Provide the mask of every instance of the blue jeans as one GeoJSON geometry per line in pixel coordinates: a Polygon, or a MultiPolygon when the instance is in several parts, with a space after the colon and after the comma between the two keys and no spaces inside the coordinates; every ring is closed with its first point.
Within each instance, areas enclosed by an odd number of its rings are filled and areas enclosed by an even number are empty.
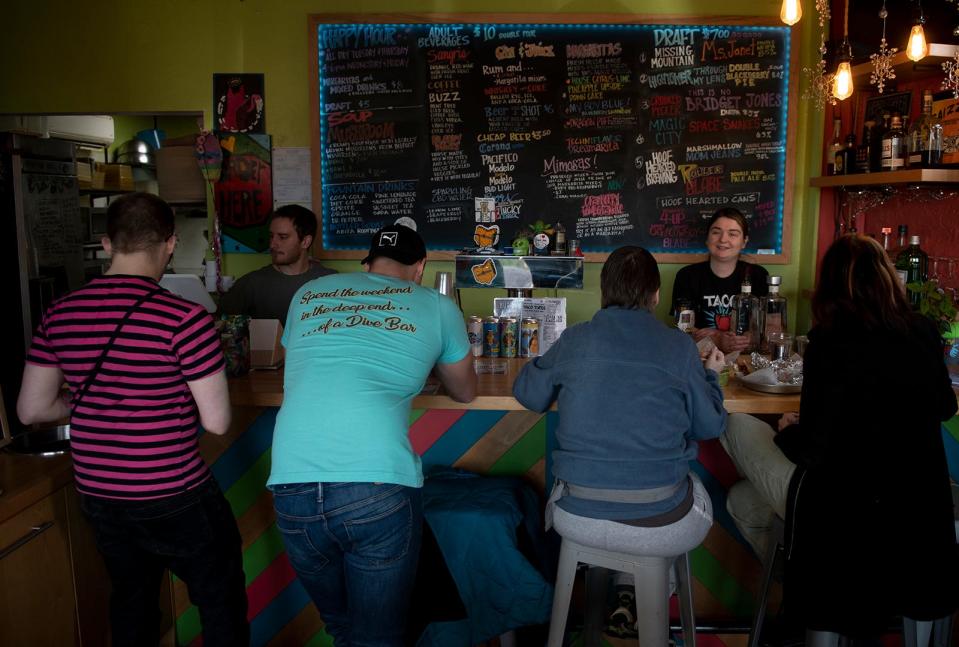
{"type": "Polygon", "coordinates": [[[144,501],[115,500],[80,494],[80,507],[95,531],[97,547],[103,558],[111,579],[111,623],[114,647],[157,645],[160,637],[159,589],[164,570],[168,568],[187,585],[190,600],[199,610],[205,646],[235,647],[250,644],[244,572],[242,568],[241,538],[230,507],[214,479],[210,479],[191,490],[174,496],[144,501]]]}
{"type": "Polygon", "coordinates": [[[404,645],[406,620],[420,551],[423,519],[421,490],[389,483],[301,483],[272,485],[278,527],[282,535],[290,562],[319,611],[337,647],[390,647],[404,645]]]}

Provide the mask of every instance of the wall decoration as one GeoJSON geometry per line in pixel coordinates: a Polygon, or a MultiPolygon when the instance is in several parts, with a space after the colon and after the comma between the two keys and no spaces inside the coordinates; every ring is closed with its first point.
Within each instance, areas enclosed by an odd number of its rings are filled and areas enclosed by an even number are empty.
{"type": "Polygon", "coordinates": [[[270,136],[266,135],[250,135],[220,131],[218,135],[223,157],[221,177],[214,185],[214,193],[217,215],[222,227],[222,251],[228,253],[263,253],[269,249],[269,236],[268,217],[273,205],[272,192],[272,162],[270,136]]]}
{"type": "Polygon", "coordinates": [[[264,74],[228,74],[218,73],[213,75],[213,111],[217,125],[216,129],[220,131],[254,134],[262,134],[266,132],[264,74]]]}
{"type": "Polygon", "coordinates": [[[864,121],[872,120],[878,124],[882,123],[883,115],[887,113],[891,115],[897,113],[901,115],[907,115],[910,113],[911,99],[911,92],[907,91],[892,94],[873,97],[866,100],[864,121]]]}
{"type": "Polygon", "coordinates": [[[870,57],[873,68],[870,78],[870,83],[876,85],[880,95],[884,92],[885,83],[896,78],[893,62],[893,58],[899,49],[895,47],[889,48],[886,39],[886,23],[888,16],[885,0],[879,14],[883,24],[883,31],[878,52],[870,54],[870,57]]]}

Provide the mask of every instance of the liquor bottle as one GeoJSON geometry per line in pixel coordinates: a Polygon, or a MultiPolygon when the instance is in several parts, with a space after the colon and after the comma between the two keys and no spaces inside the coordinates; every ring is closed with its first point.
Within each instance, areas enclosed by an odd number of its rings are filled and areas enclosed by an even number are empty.
{"type": "Polygon", "coordinates": [[[554,229],[554,246],[553,255],[563,256],[567,255],[567,249],[566,232],[565,228],[561,222],[557,222],[554,229]]]}
{"type": "Polygon", "coordinates": [[[760,309],[762,313],[762,325],[760,343],[762,352],[768,352],[768,338],[770,332],[787,332],[787,303],[785,298],[779,294],[782,278],[778,276],[767,276],[768,294],[760,299],[760,309]]]}
{"type": "Polygon", "coordinates": [[[836,175],[835,162],[835,156],[843,147],[840,136],[841,128],[841,119],[835,117],[833,127],[833,139],[827,150],[827,175],[836,175]]]}
{"type": "Polygon", "coordinates": [[[892,116],[890,129],[882,136],[881,151],[881,167],[883,171],[901,170],[904,166],[905,161],[903,154],[905,136],[902,130],[902,120],[900,115],[896,114],[892,116]]]}
{"type": "Polygon", "coordinates": [[[875,122],[871,121],[867,121],[864,126],[862,138],[861,142],[856,151],[856,173],[868,173],[872,171],[871,164],[873,157],[877,157],[878,147],[873,139],[875,122]]]}
{"type": "Polygon", "coordinates": [[[889,251],[889,257],[894,264],[897,260],[900,253],[907,248],[909,239],[908,236],[908,226],[904,224],[899,224],[897,231],[897,237],[898,235],[896,246],[889,251]]]}
{"type": "Polygon", "coordinates": [[[890,236],[892,231],[891,227],[881,227],[882,241],[882,245],[884,250],[888,256],[890,252],[890,236]]]}
{"type": "Polygon", "coordinates": [[[881,160],[882,150],[882,138],[889,129],[889,123],[892,116],[888,113],[884,113],[875,124],[873,128],[872,140],[873,144],[872,158],[870,160],[870,164],[871,172],[878,172],[882,170],[881,160]]]}
{"type": "Polygon", "coordinates": [[[854,134],[850,133],[847,137],[845,147],[837,154],[837,158],[841,158],[841,162],[837,160],[837,174],[840,174],[838,167],[842,166],[842,174],[853,174],[856,172],[855,163],[856,147],[854,134]]]}
{"type": "Polygon", "coordinates": [[[748,275],[746,276],[741,286],[741,293],[733,297],[732,308],[732,330],[737,335],[750,335],[750,345],[744,350],[748,352],[755,348],[756,334],[757,330],[752,327],[754,313],[758,308],[758,298],[752,294],[748,275]]]}
{"type": "Polygon", "coordinates": [[[942,165],[942,124],[934,116],[932,112],[933,94],[931,90],[923,90],[922,113],[909,130],[909,154],[908,163],[909,167],[924,168],[934,168],[942,165]]]}
{"type": "MultiPolygon", "coordinates": [[[[927,280],[928,262],[928,256],[920,247],[920,237],[914,234],[910,240],[910,245],[900,253],[896,261],[896,271],[904,285],[912,283],[923,283],[927,280]]],[[[907,290],[908,298],[914,309],[918,309],[920,297],[919,293],[907,290]]]]}

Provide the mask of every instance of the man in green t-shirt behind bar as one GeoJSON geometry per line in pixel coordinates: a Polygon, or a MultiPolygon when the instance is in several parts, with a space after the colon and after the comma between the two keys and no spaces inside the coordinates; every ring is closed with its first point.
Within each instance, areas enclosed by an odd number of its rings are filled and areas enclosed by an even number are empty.
{"type": "Polygon", "coordinates": [[[309,255],[317,230],[316,214],[301,205],[290,204],[277,209],[270,215],[270,244],[271,264],[242,276],[221,299],[220,308],[221,313],[231,315],[242,314],[261,319],[276,319],[285,324],[288,308],[293,296],[306,282],[336,272],[312,260],[309,255]]]}
{"type": "Polygon", "coordinates": [[[362,261],[369,271],[331,275],[306,283],[292,301],[283,340],[286,352],[284,401],[276,419],[269,486],[273,492],[277,521],[290,561],[321,614],[336,644],[402,645],[422,533],[422,466],[407,437],[411,404],[433,368],[449,394],[455,401],[468,402],[475,397],[476,377],[462,314],[452,299],[420,285],[426,261],[426,246],[415,230],[401,225],[384,227],[374,235],[368,256],[362,261]]]}

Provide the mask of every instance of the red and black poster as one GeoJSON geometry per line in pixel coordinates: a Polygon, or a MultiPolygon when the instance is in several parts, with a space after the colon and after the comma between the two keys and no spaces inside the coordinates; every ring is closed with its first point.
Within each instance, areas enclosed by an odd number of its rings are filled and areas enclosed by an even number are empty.
{"type": "Polygon", "coordinates": [[[228,74],[218,73],[213,75],[213,110],[217,124],[216,129],[220,131],[253,134],[266,134],[264,74],[228,74]]]}
{"type": "Polygon", "coordinates": [[[222,251],[228,253],[263,253],[269,249],[269,234],[268,217],[273,205],[272,192],[272,162],[270,137],[266,135],[250,135],[228,132],[218,132],[218,136],[223,155],[222,174],[214,186],[215,203],[222,230],[222,251]]]}

